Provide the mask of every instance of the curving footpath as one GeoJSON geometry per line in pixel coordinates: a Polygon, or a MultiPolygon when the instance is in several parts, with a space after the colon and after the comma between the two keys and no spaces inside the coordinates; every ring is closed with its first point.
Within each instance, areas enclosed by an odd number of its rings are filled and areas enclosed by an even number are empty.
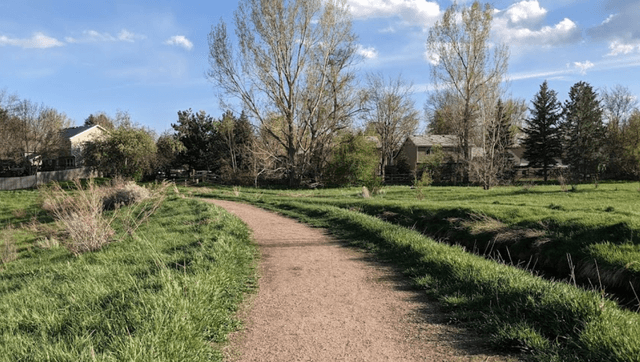
{"type": "Polygon", "coordinates": [[[233,361],[465,361],[516,361],[513,357],[496,355],[488,350],[484,338],[472,332],[446,324],[447,320],[441,316],[436,303],[428,301],[422,292],[410,288],[410,282],[391,267],[371,259],[370,255],[348,247],[323,232],[279,215],[249,205],[219,200],[204,200],[222,207],[242,219],[253,231],[253,237],[261,252],[260,278],[258,291],[243,312],[244,330],[231,336],[229,345],[225,351],[227,359],[233,361]]]}

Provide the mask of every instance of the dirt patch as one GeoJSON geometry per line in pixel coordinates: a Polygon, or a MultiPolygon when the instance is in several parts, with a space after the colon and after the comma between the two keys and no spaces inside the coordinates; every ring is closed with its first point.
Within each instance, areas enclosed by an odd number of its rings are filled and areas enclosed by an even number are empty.
{"type": "Polygon", "coordinates": [[[287,218],[247,205],[227,201],[207,200],[228,210],[243,220],[253,231],[254,239],[261,251],[259,291],[247,304],[241,314],[246,329],[233,335],[225,352],[228,360],[235,361],[516,361],[513,357],[493,354],[487,347],[486,339],[478,333],[449,325],[436,304],[428,300],[424,293],[412,288],[409,281],[391,267],[372,259],[370,255],[348,247],[319,229],[315,229],[287,218]]]}

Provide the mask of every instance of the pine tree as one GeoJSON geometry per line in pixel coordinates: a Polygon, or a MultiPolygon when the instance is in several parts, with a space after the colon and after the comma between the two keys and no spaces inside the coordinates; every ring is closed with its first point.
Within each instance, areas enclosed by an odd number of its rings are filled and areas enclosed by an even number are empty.
{"type": "Polygon", "coordinates": [[[561,157],[562,153],[562,140],[561,136],[560,123],[562,112],[561,104],[557,99],[557,92],[548,88],[547,81],[544,81],[532,102],[532,108],[530,108],[531,117],[525,120],[526,125],[523,131],[526,136],[523,143],[525,149],[524,158],[529,161],[529,167],[542,167],[545,182],[548,178],[548,170],[557,164],[556,158],[561,157]]]}
{"type": "Polygon", "coordinates": [[[570,89],[569,97],[564,106],[564,136],[567,159],[574,179],[584,181],[591,177],[596,179],[604,164],[605,160],[602,148],[605,134],[605,129],[603,123],[603,114],[597,94],[587,82],[578,82],[570,89]]]}

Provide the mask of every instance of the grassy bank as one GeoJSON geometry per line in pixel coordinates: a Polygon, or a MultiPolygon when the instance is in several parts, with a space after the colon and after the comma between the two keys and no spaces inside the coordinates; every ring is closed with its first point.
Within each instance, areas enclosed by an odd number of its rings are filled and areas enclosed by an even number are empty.
{"type": "MultiPolygon", "coordinates": [[[[0,274],[0,361],[179,361],[200,361],[221,360],[222,354],[217,346],[239,325],[233,314],[244,293],[252,289],[255,282],[255,247],[250,241],[248,228],[237,219],[210,205],[173,196],[167,199],[154,215],[131,236],[97,251],[75,257],[62,247],[47,249],[32,246],[16,260],[6,264],[0,274]]],[[[14,194],[0,193],[0,198],[7,204],[14,194]]],[[[0,216],[13,213],[2,208],[0,216]]]]}
{"type": "MultiPolygon", "coordinates": [[[[632,310],[637,308],[638,300],[635,295],[640,293],[640,208],[640,194],[637,183],[608,183],[596,188],[592,185],[580,185],[575,192],[562,192],[559,186],[501,187],[487,191],[471,187],[433,187],[417,190],[406,187],[387,187],[384,193],[366,200],[361,195],[361,188],[293,191],[242,189],[239,197],[249,200],[261,200],[268,203],[280,201],[304,199],[306,203],[317,205],[330,205],[371,215],[393,223],[417,230],[435,239],[464,247],[479,254],[539,271],[556,279],[573,279],[586,286],[602,286],[617,297],[632,310]]],[[[216,191],[222,197],[235,197],[231,190],[216,191]]]]}
{"type": "MultiPolygon", "coordinates": [[[[365,200],[358,196],[358,190],[290,191],[240,190],[237,197],[233,190],[207,190],[200,194],[249,201],[330,230],[341,238],[365,248],[402,267],[427,294],[440,301],[451,314],[450,320],[468,323],[491,334],[494,345],[500,349],[521,351],[535,361],[640,361],[640,315],[620,309],[617,304],[595,291],[586,291],[566,283],[549,281],[517,268],[499,263],[465,252],[463,248],[436,242],[416,231],[387,222],[362,212],[369,205],[380,203],[387,207],[403,203],[425,204],[425,209],[439,207],[428,199],[412,201],[407,200],[408,189],[390,188],[384,196],[365,200]]],[[[452,195],[460,202],[447,205],[447,210],[455,210],[465,203],[470,206],[478,206],[488,214],[495,201],[517,203],[543,204],[550,200],[518,199],[518,193],[529,194],[530,190],[499,190],[492,193],[478,193],[475,204],[469,195],[452,195]]],[[[512,215],[499,221],[505,224],[535,221],[541,215],[510,212],[506,209],[500,209],[491,216],[512,215]]],[[[579,220],[570,215],[555,218],[561,224],[573,220],[574,224],[587,227],[595,220],[583,217],[579,220]]],[[[588,207],[588,203],[578,207],[586,214],[595,214],[602,205],[588,207]]],[[[613,207],[624,212],[626,205],[622,203],[613,207]]],[[[577,203],[566,202],[563,206],[568,208],[577,203]]],[[[633,229],[635,221],[628,220],[633,229]]],[[[619,219],[608,219],[615,224],[619,219]]],[[[558,203],[559,196],[553,200],[558,203]]]]}

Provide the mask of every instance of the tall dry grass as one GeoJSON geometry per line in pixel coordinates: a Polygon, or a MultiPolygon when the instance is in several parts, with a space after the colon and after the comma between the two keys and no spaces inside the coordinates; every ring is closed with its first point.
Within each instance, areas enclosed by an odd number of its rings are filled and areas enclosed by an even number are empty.
{"type": "Polygon", "coordinates": [[[117,216],[117,211],[109,216],[103,215],[103,200],[105,196],[105,189],[96,186],[91,178],[86,188],[83,188],[79,180],[74,181],[75,189],[71,192],[66,191],[57,183],[53,183],[50,187],[42,189],[44,198],[43,209],[50,213],[62,227],[66,236],[65,247],[76,256],[85,252],[98,250],[110,242],[115,234],[112,224],[117,216]]]}
{"type": "Polygon", "coordinates": [[[116,180],[109,186],[97,187],[91,178],[86,187],[82,187],[79,179],[74,181],[75,190],[65,191],[58,183],[54,183],[49,187],[42,189],[44,202],[42,208],[50,213],[62,227],[65,239],[63,245],[76,256],[86,252],[98,250],[107,244],[116,240],[116,232],[113,227],[115,220],[121,220],[124,230],[123,235],[131,235],[150,215],[154,213],[164,200],[165,191],[169,184],[164,183],[152,190],[147,189],[132,182],[116,180]],[[143,205],[143,201],[150,200],[152,201],[143,205]],[[122,206],[132,206],[127,208],[122,206]]]}
{"type": "Polygon", "coordinates": [[[18,255],[13,234],[13,227],[9,227],[3,230],[0,230],[0,265],[6,264],[16,259],[17,259],[18,255]]]}

